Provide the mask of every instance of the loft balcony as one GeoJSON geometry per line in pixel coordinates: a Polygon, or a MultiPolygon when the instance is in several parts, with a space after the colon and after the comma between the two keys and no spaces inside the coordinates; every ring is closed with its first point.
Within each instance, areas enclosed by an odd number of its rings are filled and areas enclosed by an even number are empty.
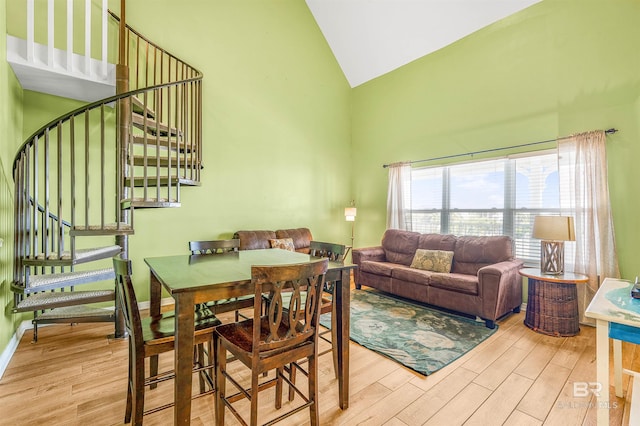
{"type": "Polygon", "coordinates": [[[115,95],[115,64],[108,63],[109,37],[117,27],[109,23],[108,0],[69,0],[65,2],[50,0],[44,1],[26,0],[20,5],[12,2],[13,7],[18,9],[25,8],[26,18],[24,31],[15,27],[12,32],[7,34],[7,60],[24,89],[89,102],[97,101],[115,95]],[[73,45],[83,38],[84,52],[75,53],[73,45]],[[58,31],[54,28],[58,22],[58,31]],[[100,56],[101,60],[93,59],[100,56]]]}
{"type": "Polygon", "coordinates": [[[74,53],[70,55],[65,51],[53,48],[37,43],[33,43],[32,53],[28,52],[28,44],[26,40],[7,35],[7,59],[23,88],[29,90],[89,102],[95,101],[115,95],[115,65],[105,62],[74,53]]]}

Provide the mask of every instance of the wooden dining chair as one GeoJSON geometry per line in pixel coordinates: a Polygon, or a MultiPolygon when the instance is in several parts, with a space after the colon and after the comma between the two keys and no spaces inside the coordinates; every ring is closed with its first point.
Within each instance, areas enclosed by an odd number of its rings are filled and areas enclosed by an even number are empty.
{"type": "MultiPolygon", "coordinates": [[[[332,352],[334,372],[335,377],[338,378],[338,354],[337,347],[333,344],[337,339],[337,328],[335,324],[336,313],[334,301],[335,282],[329,282],[325,280],[323,287],[322,298],[320,308],[320,315],[331,313],[331,326],[329,330],[319,332],[319,337],[331,345],[329,348],[319,352],[319,356],[332,352]],[[331,333],[331,339],[324,336],[331,333]]],[[[346,245],[316,241],[310,241],[310,256],[326,258],[331,261],[343,262],[346,251],[346,245]]],[[[295,383],[297,370],[287,366],[286,371],[290,374],[289,378],[292,383],[295,383]]],[[[286,311],[288,305],[290,294],[283,293],[283,300],[286,311]]],[[[293,388],[289,386],[289,392],[288,396],[290,401],[294,400],[295,394],[293,388]]],[[[267,307],[271,301],[266,296],[263,301],[267,307]]],[[[302,303],[302,310],[305,302],[303,298],[302,303]]]]}
{"type": "MultiPolygon", "coordinates": [[[[334,374],[335,378],[338,379],[338,355],[337,346],[333,343],[337,341],[336,312],[335,304],[333,303],[335,290],[335,281],[329,282],[325,280],[323,287],[322,299],[320,310],[320,315],[331,313],[331,325],[330,329],[319,332],[319,337],[330,345],[328,348],[318,353],[318,357],[328,353],[332,354],[334,374]],[[330,339],[326,337],[328,333],[332,336],[330,339]]],[[[310,256],[327,258],[331,261],[343,262],[347,251],[346,245],[316,241],[310,241],[310,256]]],[[[297,369],[289,366],[285,369],[288,373],[290,382],[295,384],[297,369]]],[[[295,396],[293,387],[289,385],[288,397],[289,401],[293,401],[295,396]]]]}
{"type": "MultiPolygon", "coordinates": [[[[326,281],[323,287],[323,294],[321,308],[321,314],[331,313],[331,326],[330,330],[323,331],[319,333],[320,337],[331,345],[330,348],[319,353],[321,355],[331,352],[333,356],[334,373],[336,378],[338,377],[338,358],[337,347],[332,343],[337,341],[336,314],[335,304],[333,303],[335,290],[335,281],[330,282],[326,281]],[[324,337],[328,334],[331,334],[331,339],[324,337]]],[[[310,241],[310,255],[317,257],[328,258],[330,261],[343,262],[346,254],[346,245],[316,241],[310,241]]],[[[290,391],[290,398],[293,396],[290,391]]],[[[291,371],[295,374],[295,370],[291,371]]]]}
{"type": "MultiPolygon", "coordinates": [[[[165,312],[158,317],[142,318],[138,309],[137,300],[131,278],[131,261],[117,257],[113,258],[119,302],[122,306],[127,330],[129,334],[129,355],[127,399],[124,422],[134,425],[142,425],[143,416],[173,406],[173,402],[144,411],[145,388],[172,379],[176,376],[173,371],[157,372],[157,356],[162,353],[173,351],[175,342],[174,323],[174,312],[165,312]],[[156,361],[156,366],[150,365],[151,376],[145,378],[145,361],[148,358],[156,361]]],[[[200,394],[195,396],[198,397],[213,393],[215,389],[213,346],[213,330],[221,322],[208,310],[195,310],[194,366],[193,371],[200,375],[200,394]],[[209,346],[209,356],[206,365],[203,357],[205,344],[209,346]],[[205,388],[208,383],[209,391],[205,388]]]]}
{"type": "Polygon", "coordinates": [[[346,251],[346,245],[326,242],[314,241],[310,241],[310,254],[311,256],[327,258],[331,261],[343,262],[346,251]]]}
{"type": "MultiPolygon", "coordinates": [[[[232,239],[228,240],[189,241],[189,249],[192,255],[216,255],[225,254],[231,252],[238,252],[240,244],[240,239],[232,239]]],[[[205,304],[214,314],[218,314],[226,312],[235,312],[235,322],[239,321],[240,317],[248,319],[238,311],[253,306],[253,295],[237,297],[208,302],[205,304]]]]}
{"type": "Polygon", "coordinates": [[[231,239],[229,240],[218,240],[196,241],[189,241],[189,249],[192,254],[218,254],[232,252],[238,252],[240,244],[240,239],[231,239]]]}
{"type": "Polygon", "coordinates": [[[256,426],[258,421],[258,391],[276,386],[275,408],[280,410],[282,403],[282,383],[289,380],[284,375],[284,367],[291,364],[295,368],[302,369],[297,361],[301,359],[308,359],[308,391],[306,396],[299,388],[294,389],[304,399],[304,404],[278,416],[273,422],[282,420],[306,408],[310,408],[310,425],[319,425],[318,392],[318,370],[317,361],[319,316],[322,288],[328,265],[328,259],[320,259],[312,262],[288,265],[264,266],[251,266],[251,277],[255,292],[252,319],[217,327],[214,336],[216,347],[216,377],[217,381],[216,404],[216,425],[224,425],[226,407],[243,424],[247,424],[232,403],[243,398],[250,399],[250,426],[256,426]],[[244,389],[226,368],[226,351],[250,369],[251,387],[244,389]],[[262,296],[269,292],[271,302],[266,313],[262,315],[262,296]],[[285,310],[281,294],[289,290],[292,296],[285,310]],[[275,376],[259,384],[262,374],[275,369],[275,376]],[[226,387],[227,379],[237,388],[237,392],[228,395],[226,387]],[[306,298],[305,309],[300,311],[302,295],[306,298]]]}

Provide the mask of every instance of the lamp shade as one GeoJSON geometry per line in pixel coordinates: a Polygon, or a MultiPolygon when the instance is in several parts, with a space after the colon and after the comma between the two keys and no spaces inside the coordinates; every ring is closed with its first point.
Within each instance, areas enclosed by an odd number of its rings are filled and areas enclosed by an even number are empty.
{"type": "Polygon", "coordinates": [[[575,241],[575,233],[573,217],[565,216],[535,216],[532,236],[535,238],[548,241],[575,241]]]}
{"type": "Polygon", "coordinates": [[[355,218],[357,214],[357,209],[354,207],[347,207],[344,212],[346,220],[347,221],[355,221],[355,218]]]}

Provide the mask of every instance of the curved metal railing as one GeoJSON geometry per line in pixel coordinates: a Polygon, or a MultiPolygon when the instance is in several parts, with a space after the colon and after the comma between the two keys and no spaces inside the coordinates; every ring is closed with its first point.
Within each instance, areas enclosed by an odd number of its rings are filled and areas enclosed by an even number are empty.
{"type": "MultiPolygon", "coordinates": [[[[202,72],[156,45],[126,25],[126,55],[129,72],[129,91],[81,107],[49,122],[32,134],[20,147],[13,162],[15,190],[14,285],[24,285],[25,263],[41,259],[44,265],[47,260],[67,258],[74,259],[76,250],[75,237],[79,235],[120,235],[133,233],[133,208],[174,206],[180,203],[180,184],[199,184],[202,148],[201,115],[202,72]],[[123,209],[128,209],[130,214],[122,216],[123,209]]],[[[39,273],[63,271],[64,265],[45,270],[43,266],[39,273]]]]}

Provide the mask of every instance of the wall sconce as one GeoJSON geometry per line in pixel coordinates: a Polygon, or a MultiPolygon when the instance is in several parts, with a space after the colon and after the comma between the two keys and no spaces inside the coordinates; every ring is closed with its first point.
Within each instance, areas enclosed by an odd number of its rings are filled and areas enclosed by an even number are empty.
{"type": "Polygon", "coordinates": [[[564,273],[564,241],[575,241],[575,233],[573,217],[563,216],[536,216],[534,220],[533,232],[532,234],[533,238],[541,239],[541,264],[540,268],[542,273],[556,275],[564,273]]]}

